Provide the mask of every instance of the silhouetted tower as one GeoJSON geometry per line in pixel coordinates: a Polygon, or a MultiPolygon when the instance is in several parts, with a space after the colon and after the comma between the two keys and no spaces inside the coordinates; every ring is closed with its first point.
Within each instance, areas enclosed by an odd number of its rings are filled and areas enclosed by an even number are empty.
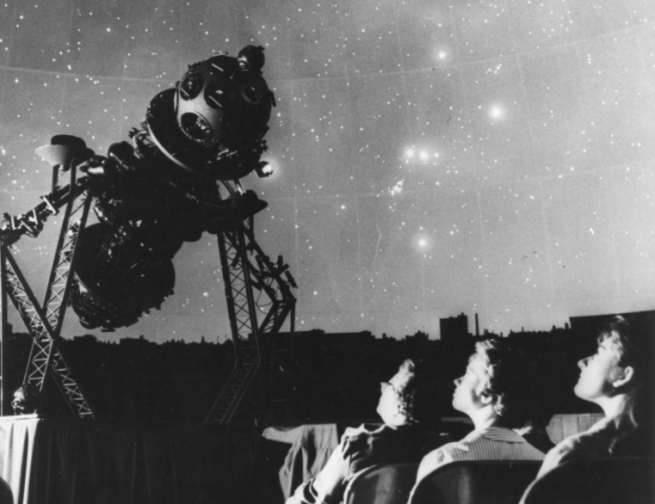
{"type": "Polygon", "coordinates": [[[468,317],[463,313],[455,317],[444,318],[440,319],[440,325],[441,341],[448,342],[469,337],[468,328],[468,317]]]}

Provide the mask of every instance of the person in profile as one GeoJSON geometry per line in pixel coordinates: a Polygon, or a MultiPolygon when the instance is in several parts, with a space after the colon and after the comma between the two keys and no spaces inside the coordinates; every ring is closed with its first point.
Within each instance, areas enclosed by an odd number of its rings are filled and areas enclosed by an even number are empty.
{"type": "Polygon", "coordinates": [[[652,319],[645,324],[639,333],[631,330],[627,321],[622,316],[614,316],[601,330],[597,339],[598,345],[596,353],[579,361],[580,377],[573,391],[579,398],[597,404],[606,416],[586,431],[566,438],[548,452],[537,477],[539,479],[558,466],[574,459],[615,456],[638,456],[653,457],[655,441],[653,434],[653,403],[655,396],[652,365],[654,332],[652,319]]]}
{"type": "Polygon", "coordinates": [[[427,379],[412,360],[405,360],[395,375],[387,382],[382,382],[377,411],[383,422],[382,426],[363,426],[346,430],[339,444],[317,476],[301,484],[285,504],[328,504],[341,502],[346,487],[351,479],[361,470],[379,464],[418,463],[426,452],[449,440],[446,436],[429,436],[424,427],[431,417],[430,408],[433,402],[427,391],[427,379]]]}
{"type": "Polygon", "coordinates": [[[529,408],[528,396],[530,388],[525,360],[503,340],[484,340],[476,344],[476,351],[469,359],[465,374],[456,380],[452,404],[455,409],[468,415],[473,423],[475,429],[459,441],[446,444],[427,454],[420,463],[417,475],[417,483],[426,476],[438,468],[452,462],[470,460],[542,460],[545,454],[530,444],[521,436],[512,429],[525,425],[529,408]]]}
{"type": "Polygon", "coordinates": [[[35,414],[40,405],[40,394],[36,386],[28,382],[27,382],[22,385],[14,392],[11,404],[15,415],[35,414]]]}

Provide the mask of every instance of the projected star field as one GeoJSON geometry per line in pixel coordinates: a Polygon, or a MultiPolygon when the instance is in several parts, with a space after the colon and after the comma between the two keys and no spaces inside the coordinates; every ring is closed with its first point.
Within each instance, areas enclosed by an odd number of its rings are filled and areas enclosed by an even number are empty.
{"type": "MultiPolygon", "coordinates": [[[[277,97],[266,137],[272,177],[249,176],[241,182],[269,204],[255,219],[256,239],[274,260],[281,253],[297,282],[296,328],[343,332],[366,331],[400,337],[420,331],[439,337],[439,319],[464,313],[492,332],[560,327],[572,316],[654,309],[655,281],[655,3],[650,0],[547,0],[541,1],[345,0],[329,1],[271,0],[27,1],[9,0],[0,3],[0,211],[18,215],[34,206],[50,190],[51,170],[33,151],[57,134],[79,135],[99,155],[142,123],[150,99],[179,80],[189,65],[222,50],[234,55],[245,45],[265,46],[264,76],[277,97]]],[[[144,336],[150,340],[223,341],[230,331],[216,239],[208,234],[199,241],[185,244],[175,258],[176,292],[133,327],[97,336],[103,339],[144,336]]],[[[37,240],[23,239],[16,246],[17,256],[33,285],[45,286],[57,232],[49,226],[37,240]]],[[[64,336],[85,334],[69,309],[64,336]]],[[[19,318],[9,317],[20,332],[19,318]]]]}

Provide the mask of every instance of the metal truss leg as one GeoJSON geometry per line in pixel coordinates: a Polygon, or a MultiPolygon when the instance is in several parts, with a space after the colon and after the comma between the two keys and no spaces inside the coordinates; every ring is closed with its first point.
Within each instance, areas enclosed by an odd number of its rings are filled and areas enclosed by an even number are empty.
{"type": "MultiPolygon", "coordinates": [[[[0,281],[2,288],[2,331],[3,339],[8,332],[7,315],[7,295],[11,299],[32,337],[32,348],[23,381],[33,384],[39,390],[43,390],[46,377],[50,370],[60,391],[73,414],[82,417],[93,415],[63,358],[56,347],[60,334],[67,305],[77,238],[87,219],[91,202],[88,179],[77,180],[75,166],[69,166],[70,184],[64,187],[59,187],[59,168],[55,167],[53,173],[53,188],[51,193],[43,197],[43,202],[27,213],[16,217],[5,214],[9,226],[0,231],[0,281]],[[35,237],[39,234],[48,216],[58,213],[61,207],[65,207],[54,260],[43,303],[39,305],[10,251],[9,247],[24,235],[35,237]]],[[[3,413],[9,408],[3,401],[3,413]]],[[[3,385],[4,393],[8,392],[3,385]]]]}
{"type": "Polygon", "coordinates": [[[222,388],[218,398],[209,413],[205,423],[213,422],[223,425],[227,424],[233,416],[260,364],[260,354],[257,321],[253,294],[248,272],[246,251],[243,230],[239,228],[232,230],[218,232],[218,242],[223,275],[235,354],[235,364],[226,384],[222,388]]]}
{"type": "Polygon", "coordinates": [[[27,283],[14,258],[6,247],[0,247],[0,256],[3,266],[3,287],[19,313],[33,340],[32,353],[24,381],[34,385],[42,391],[49,368],[57,385],[72,413],[80,417],[92,417],[92,412],[72,376],[68,367],[56,346],[57,336],[53,331],[42,310],[37,303],[34,294],[27,283]]]}
{"type": "Polygon", "coordinates": [[[260,336],[269,335],[278,331],[295,303],[295,299],[286,280],[280,276],[285,267],[273,265],[254,240],[252,229],[252,220],[247,220],[233,228],[220,231],[217,236],[235,353],[235,365],[227,381],[205,420],[204,424],[226,425],[232,418],[259,368],[261,361],[260,336]],[[258,313],[265,314],[262,323],[258,322],[258,313]]]}

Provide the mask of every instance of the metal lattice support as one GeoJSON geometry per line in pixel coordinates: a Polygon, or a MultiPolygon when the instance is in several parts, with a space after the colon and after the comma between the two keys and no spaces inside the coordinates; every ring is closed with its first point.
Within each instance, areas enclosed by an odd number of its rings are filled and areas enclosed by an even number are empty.
{"type": "Polygon", "coordinates": [[[0,245],[2,265],[1,281],[3,288],[3,297],[8,294],[32,337],[32,346],[23,382],[32,384],[42,392],[49,369],[72,414],[82,417],[93,415],[67,365],[56,347],[56,343],[59,338],[67,303],[77,238],[87,219],[92,199],[88,193],[88,178],[77,182],[75,166],[69,169],[70,183],[64,187],[58,187],[58,168],[53,175],[53,192],[42,198],[43,202],[29,212],[16,218],[9,217],[11,226],[0,234],[0,245]],[[56,214],[65,205],[61,228],[43,304],[39,305],[9,249],[22,235],[38,236],[48,216],[56,214]]]}
{"type": "MultiPolygon", "coordinates": [[[[278,264],[274,264],[262,250],[255,240],[252,227],[244,224],[244,232],[245,246],[256,262],[248,261],[248,270],[252,283],[260,292],[260,298],[264,297],[264,303],[257,301],[258,311],[265,313],[265,317],[259,326],[259,334],[273,334],[278,332],[289,314],[295,308],[295,298],[291,292],[290,283],[293,281],[288,273],[286,281],[281,274],[286,272],[289,267],[281,262],[283,258],[279,257],[278,264]]],[[[293,332],[293,317],[291,321],[293,332]]]]}
{"type": "Polygon", "coordinates": [[[235,355],[235,365],[206,419],[204,424],[213,423],[224,425],[231,420],[261,364],[260,335],[269,334],[278,331],[294,305],[295,301],[288,284],[281,276],[282,268],[276,269],[254,240],[252,229],[252,219],[239,224],[234,228],[221,231],[218,235],[218,242],[231,326],[235,355]],[[258,324],[257,312],[265,312],[264,320],[258,324]],[[256,301],[255,292],[259,295],[256,301]]]}
{"type": "Polygon", "coordinates": [[[228,308],[235,354],[235,365],[206,419],[205,424],[213,422],[223,425],[227,424],[233,416],[260,364],[260,354],[257,322],[253,294],[248,273],[243,227],[238,227],[233,230],[220,231],[218,235],[218,242],[228,308]]]}
{"type": "Polygon", "coordinates": [[[88,216],[91,200],[86,192],[79,198],[72,198],[69,202],[64,215],[59,238],[49,280],[44,298],[43,306],[46,317],[56,335],[60,333],[66,307],[71,280],[70,274],[72,267],[74,254],[80,229],[85,225],[88,216]]]}
{"type": "Polygon", "coordinates": [[[3,272],[6,276],[2,281],[6,292],[16,308],[33,339],[32,353],[25,381],[35,385],[40,391],[43,387],[50,368],[54,379],[72,413],[80,417],[93,416],[90,408],[86,402],[77,384],[71,376],[70,370],[56,347],[56,336],[46,318],[10,251],[4,245],[0,250],[0,254],[3,265],[3,272]]]}

